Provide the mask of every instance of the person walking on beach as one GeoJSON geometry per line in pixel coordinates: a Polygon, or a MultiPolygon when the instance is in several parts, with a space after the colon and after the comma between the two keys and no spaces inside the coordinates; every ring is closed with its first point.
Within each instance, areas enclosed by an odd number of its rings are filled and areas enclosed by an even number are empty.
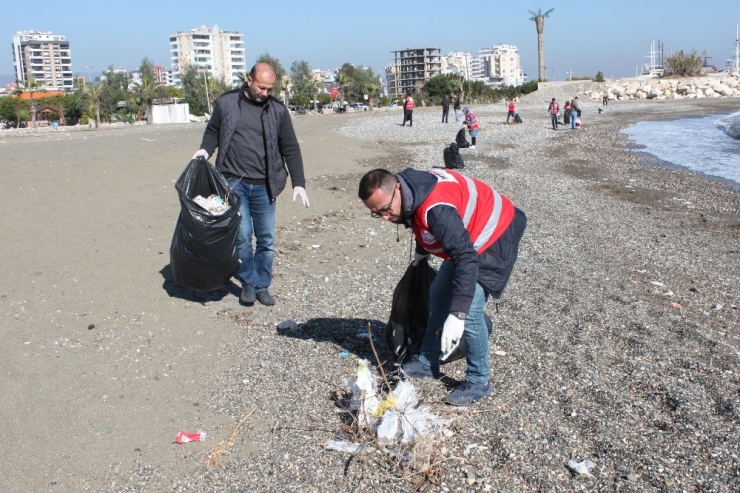
{"type": "Polygon", "coordinates": [[[404,111],[404,117],[402,126],[406,126],[405,125],[408,120],[410,128],[412,127],[413,121],[413,112],[415,104],[410,92],[406,94],[403,107],[404,111]]]}
{"type": "Polygon", "coordinates": [[[553,130],[557,130],[558,121],[559,107],[558,102],[557,104],[556,98],[553,97],[551,101],[548,109],[548,113],[550,114],[552,122],[552,126],[553,130]]]}
{"type": "Polygon", "coordinates": [[[305,207],[310,207],[305,188],[305,181],[302,156],[287,108],[272,96],[277,74],[269,63],[258,63],[252,67],[245,83],[241,87],[222,94],[216,101],[199,149],[192,158],[209,158],[218,147],[219,151],[215,166],[224,175],[233,191],[239,196],[241,220],[237,240],[240,264],[235,275],[242,284],[241,302],[250,306],[256,301],[268,306],[274,305],[275,301],[268,290],[271,283],[274,252],[276,198],[284,189],[289,174],[293,188],[293,200],[300,197],[305,207]],[[256,248],[252,250],[252,235],[256,239],[256,248]]]}
{"type": "Polygon", "coordinates": [[[476,116],[470,109],[466,107],[463,109],[464,119],[465,117],[464,123],[467,127],[469,133],[471,137],[471,144],[470,148],[475,150],[476,143],[476,139],[479,132],[479,127],[478,120],[476,116]]]}
{"type": "Polygon", "coordinates": [[[578,128],[577,124],[581,122],[578,121],[582,113],[579,107],[579,99],[577,95],[571,102],[571,129],[576,129],[578,128]]]}
{"type": "Polygon", "coordinates": [[[566,126],[570,124],[572,114],[570,101],[565,101],[563,109],[563,122],[566,126]]]}
{"type": "Polygon", "coordinates": [[[442,123],[448,123],[449,107],[450,103],[450,99],[446,94],[441,101],[442,109],[442,123]]]}
{"type": "Polygon", "coordinates": [[[603,106],[607,106],[609,101],[609,98],[607,93],[605,92],[602,98],[602,104],[603,106]]]}
{"type": "Polygon", "coordinates": [[[459,98],[456,92],[452,92],[451,97],[452,95],[452,99],[453,109],[455,113],[455,122],[459,122],[461,103],[459,98]]]}
{"type": "Polygon", "coordinates": [[[519,243],[526,227],[527,218],[508,198],[492,189],[488,184],[452,171],[435,169],[426,172],[409,168],[395,175],[384,169],[375,169],[364,175],[359,183],[359,197],[374,217],[411,228],[416,239],[414,263],[433,255],[444,259],[430,289],[428,324],[419,353],[402,365],[403,374],[411,378],[440,378],[440,358],[443,362],[461,339],[465,340],[467,365],[466,377],[445,399],[452,405],[467,405],[491,394],[489,358],[489,334],[483,311],[489,296],[500,298],[508,281],[518,254],[519,243]]]}
{"type": "Polygon", "coordinates": [[[510,118],[515,118],[515,104],[513,100],[514,99],[510,99],[508,106],[507,121],[508,124],[510,118]]]}

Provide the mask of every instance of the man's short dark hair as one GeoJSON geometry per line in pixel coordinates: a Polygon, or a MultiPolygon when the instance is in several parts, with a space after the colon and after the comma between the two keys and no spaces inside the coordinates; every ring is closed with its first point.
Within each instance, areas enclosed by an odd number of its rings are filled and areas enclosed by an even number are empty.
{"type": "Polygon", "coordinates": [[[386,169],[379,168],[370,171],[363,176],[360,181],[358,195],[360,199],[364,201],[368,199],[376,190],[381,189],[386,192],[390,193],[398,182],[398,180],[395,175],[386,169]]]}

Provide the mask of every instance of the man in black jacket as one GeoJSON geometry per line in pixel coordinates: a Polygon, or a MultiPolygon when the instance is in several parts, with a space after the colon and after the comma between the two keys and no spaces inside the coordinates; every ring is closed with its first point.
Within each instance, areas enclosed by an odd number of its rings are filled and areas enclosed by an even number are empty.
{"type": "Polygon", "coordinates": [[[483,312],[488,296],[500,297],[507,283],[518,254],[518,246],[526,225],[526,216],[506,197],[494,190],[487,184],[452,171],[435,169],[427,172],[409,168],[395,175],[384,169],[371,170],[360,180],[359,197],[370,210],[372,216],[412,228],[416,241],[415,263],[431,253],[444,259],[430,289],[430,310],[425,335],[418,355],[413,356],[401,369],[411,378],[439,377],[439,362],[450,355],[461,339],[465,340],[468,369],[464,381],[447,396],[447,402],[456,405],[467,405],[490,394],[488,329],[483,312]]]}
{"type": "Polygon", "coordinates": [[[203,137],[200,148],[193,157],[208,159],[218,147],[219,151],[215,166],[221,172],[240,199],[241,220],[237,242],[240,264],[236,277],[242,282],[241,302],[251,306],[256,300],[269,307],[276,302],[267,289],[271,285],[275,230],[275,200],[285,187],[289,173],[293,188],[293,200],[300,196],[304,206],[309,207],[309,202],[305,189],[305,180],[301,152],[288,111],[283,104],[271,96],[276,80],[276,74],[272,66],[266,63],[256,63],[242,87],[225,93],[218,98],[203,137]],[[252,250],[252,234],[256,238],[256,248],[252,250]]]}
{"type": "Polygon", "coordinates": [[[448,119],[449,111],[450,100],[448,96],[446,94],[441,101],[442,109],[442,123],[448,123],[448,119]]]}

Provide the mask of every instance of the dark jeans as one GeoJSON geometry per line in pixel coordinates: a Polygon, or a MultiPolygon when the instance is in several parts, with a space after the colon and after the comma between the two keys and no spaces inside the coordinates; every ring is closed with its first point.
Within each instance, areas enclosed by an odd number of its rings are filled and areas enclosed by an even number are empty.
{"type": "Polygon", "coordinates": [[[558,115],[557,114],[553,114],[551,115],[552,123],[552,128],[555,130],[557,130],[558,119],[558,115]]]}
{"type": "Polygon", "coordinates": [[[404,127],[407,121],[409,122],[409,126],[412,126],[413,120],[412,122],[413,114],[413,110],[408,110],[404,109],[404,118],[403,123],[404,127]]]}
{"type": "Polygon", "coordinates": [[[448,123],[449,108],[443,108],[442,111],[442,123],[448,123]]]}

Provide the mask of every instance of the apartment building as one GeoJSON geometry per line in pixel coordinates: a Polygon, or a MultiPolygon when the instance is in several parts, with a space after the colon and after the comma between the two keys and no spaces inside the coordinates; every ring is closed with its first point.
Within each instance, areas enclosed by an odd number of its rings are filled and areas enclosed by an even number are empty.
{"type": "Polygon", "coordinates": [[[461,76],[468,81],[471,78],[472,70],[472,65],[474,58],[469,52],[451,52],[447,55],[441,57],[441,74],[452,74],[461,76]]]}
{"type": "Polygon", "coordinates": [[[181,31],[169,37],[174,86],[181,86],[180,75],[187,65],[196,65],[207,70],[210,76],[231,85],[236,85],[240,83],[237,73],[247,73],[246,56],[244,45],[243,34],[235,31],[221,31],[218,26],[209,27],[203,26],[186,31],[181,31]]]}
{"type": "Polygon", "coordinates": [[[522,85],[526,80],[526,76],[521,69],[521,63],[517,47],[512,45],[500,44],[493,47],[480,49],[471,66],[472,71],[471,80],[479,80],[492,87],[497,87],[502,85],[517,86],[522,85]]]}
{"type": "Polygon", "coordinates": [[[417,93],[427,80],[441,73],[441,61],[440,48],[408,48],[404,50],[394,51],[394,62],[385,68],[388,95],[400,96],[410,92],[417,93]]]}
{"type": "Polygon", "coordinates": [[[16,80],[26,84],[31,76],[38,81],[43,81],[47,89],[54,90],[71,90],[74,86],[74,79],[72,71],[70,44],[63,35],[56,35],[51,32],[29,31],[19,31],[13,37],[12,46],[16,80]]]}

